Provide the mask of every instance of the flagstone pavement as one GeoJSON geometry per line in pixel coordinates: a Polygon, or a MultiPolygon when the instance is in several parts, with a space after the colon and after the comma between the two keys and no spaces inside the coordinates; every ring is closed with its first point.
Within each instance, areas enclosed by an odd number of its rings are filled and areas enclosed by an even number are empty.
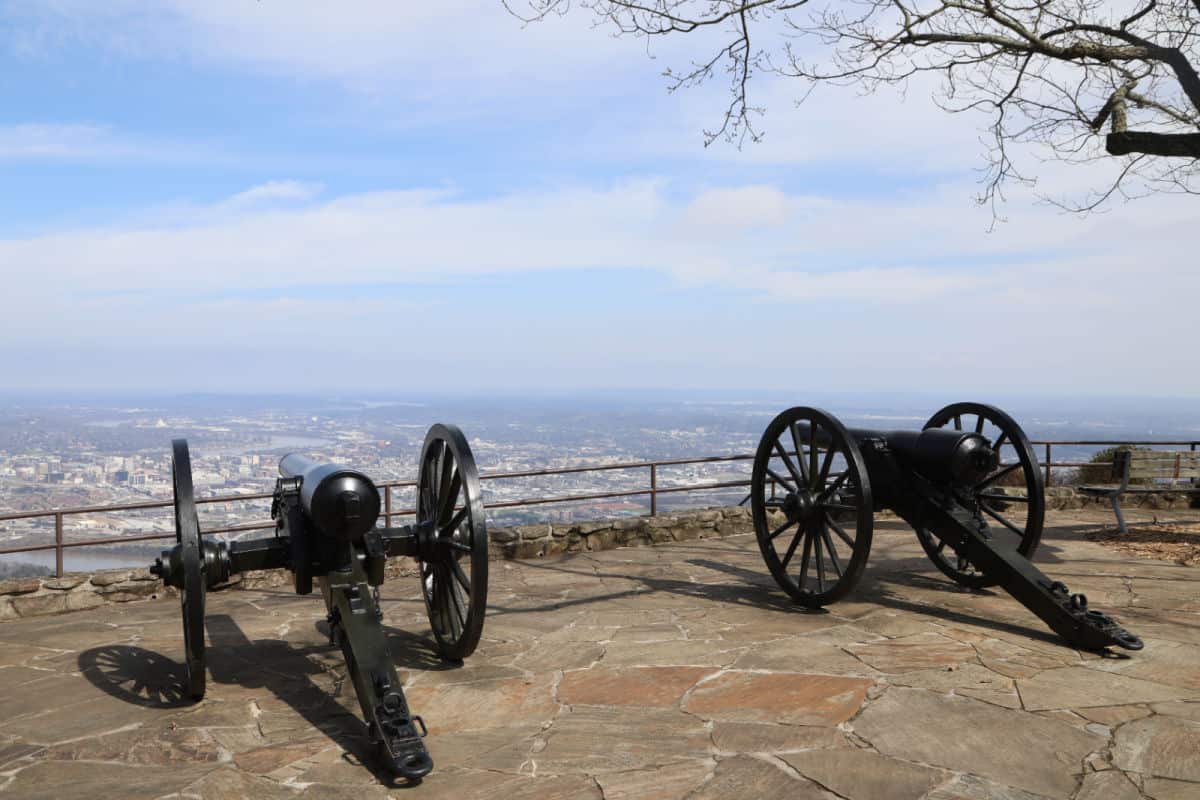
{"type": "Polygon", "coordinates": [[[948,583],[925,559],[913,534],[897,522],[879,521],[869,566],[857,591],[821,614],[798,609],[772,584],[751,535],[493,564],[488,616],[480,649],[459,667],[435,657],[415,578],[391,580],[384,588],[385,622],[411,707],[427,721],[434,772],[417,786],[384,786],[371,764],[341,658],[324,637],[320,597],[297,597],[286,590],[228,591],[208,595],[209,695],[198,705],[180,699],[182,635],[177,601],[164,599],[0,624],[0,799],[17,798],[395,798],[848,798],[852,800],[1035,798],[1197,800],[1200,796],[1200,568],[1126,556],[1085,539],[1080,531],[1106,522],[1100,512],[1053,513],[1035,562],[1146,639],[1144,651],[1103,656],[1072,650],[1003,592],[966,592],[948,583]]]}

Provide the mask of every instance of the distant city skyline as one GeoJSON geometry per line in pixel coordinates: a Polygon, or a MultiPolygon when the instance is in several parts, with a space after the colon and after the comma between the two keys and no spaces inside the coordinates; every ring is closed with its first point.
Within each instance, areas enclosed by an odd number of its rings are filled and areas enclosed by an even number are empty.
{"type": "MultiPolygon", "coordinates": [[[[1014,185],[992,233],[992,210],[976,206],[984,118],[939,112],[919,82],[905,95],[823,91],[795,110],[788,81],[756,76],[756,100],[766,107],[763,144],[701,146],[724,97],[722,84],[668,95],[661,71],[690,57],[685,42],[646,43],[609,38],[581,14],[524,28],[496,2],[366,3],[355,11],[319,2],[16,2],[0,6],[0,277],[0,391],[255,392],[568,392],[607,389],[778,392],[920,391],[980,399],[996,395],[1200,397],[1194,197],[1163,195],[1082,217],[1063,213],[1014,185]]],[[[1035,161],[1041,195],[1077,198],[1119,162],[1080,167],[1035,161]]]]}

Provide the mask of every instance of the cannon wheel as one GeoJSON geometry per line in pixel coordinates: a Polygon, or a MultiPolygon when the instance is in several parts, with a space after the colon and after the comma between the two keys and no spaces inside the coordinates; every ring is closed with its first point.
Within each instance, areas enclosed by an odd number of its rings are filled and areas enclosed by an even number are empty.
{"type": "MultiPolygon", "coordinates": [[[[1031,560],[1040,542],[1045,513],[1044,480],[1031,444],[1021,427],[1006,413],[990,405],[962,401],[948,406],[933,415],[925,425],[925,429],[950,427],[955,430],[974,431],[988,438],[993,448],[1001,454],[1002,462],[996,471],[971,489],[972,498],[980,510],[1004,531],[1018,538],[1017,551],[1031,560]],[[1019,471],[1024,483],[1025,498],[999,495],[995,490],[995,482],[1019,471]],[[1027,505],[1024,522],[1015,522],[1003,514],[1008,504],[1027,505]],[[1017,462],[1004,463],[1001,448],[1007,445],[1016,451],[1017,462]]],[[[915,531],[923,547],[937,568],[961,586],[977,589],[995,585],[996,581],[986,577],[969,561],[958,556],[926,529],[919,528],[915,531]]]]}
{"type": "Polygon", "coordinates": [[[873,505],[868,474],[859,448],[841,423],[826,411],[796,406],[781,413],[769,424],[759,444],[753,466],[751,486],[752,511],[757,540],[768,568],[779,586],[801,605],[818,608],[842,598],[856,585],[867,562],[873,534],[873,505]],[[807,423],[810,436],[806,434],[799,423],[807,423]],[[821,438],[830,445],[815,444],[821,438]],[[835,542],[841,539],[842,552],[835,542]]]}
{"type": "Polygon", "coordinates": [[[184,633],[186,677],[187,681],[186,691],[193,700],[203,699],[206,688],[205,646],[205,631],[204,626],[206,585],[202,571],[203,557],[198,519],[194,498],[189,449],[185,439],[175,439],[172,443],[173,448],[172,467],[176,540],[181,546],[183,578],[180,594],[184,633]]]}
{"type": "Polygon", "coordinates": [[[488,568],[488,543],[478,473],[472,453],[463,434],[456,426],[437,424],[429,430],[422,449],[417,492],[417,523],[434,527],[430,542],[418,557],[423,595],[439,651],[444,658],[454,661],[465,659],[475,650],[481,635],[486,607],[488,568]]]}

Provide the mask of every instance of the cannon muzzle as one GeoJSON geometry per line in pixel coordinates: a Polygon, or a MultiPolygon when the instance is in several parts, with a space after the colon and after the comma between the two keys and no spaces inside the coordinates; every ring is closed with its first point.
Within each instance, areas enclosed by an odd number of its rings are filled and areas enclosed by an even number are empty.
{"type": "Polygon", "coordinates": [[[361,472],[337,464],[317,462],[298,454],[289,454],[282,458],[279,465],[280,475],[285,478],[301,478],[300,499],[304,513],[322,534],[350,541],[357,541],[375,526],[380,512],[380,497],[378,489],[370,478],[361,472]]]}

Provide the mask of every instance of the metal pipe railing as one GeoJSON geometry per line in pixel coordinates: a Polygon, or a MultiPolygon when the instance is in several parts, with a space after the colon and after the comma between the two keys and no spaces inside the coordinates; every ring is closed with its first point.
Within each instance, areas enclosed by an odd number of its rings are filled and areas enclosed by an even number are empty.
{"type": "MultiPolygon", "coordinates": [[[[677,486],[659,486],[658,469],[663,467],[753,460],[754,454],[733,455],[626,462],[586,466],[551,468],[482,474],[479,479],[486,481],[624,470],[649,469],[649,488],[522,499],[487,503],[489,509],[514,508],[592,500],[650,496],[650,516],[658,515],[658,495],[744,487],[750,484],[749,480],[706,483],[677,486]]],[[[69,516],[165,508],[174,506],[171,500],[88,506],[0,514],[0,522],[30,519],[53,518],[55,533],[53,544],[29,545],[0,549],[0,555],[55,550],[56,576],[64,574],[64,553],[65,549],[174,538],[172,533],[121,536],[67,542],[64,537],[64,519],[69,516]]],[[[1053,448],[1057,446],[1189,446],[1191,451],[1196,451],[1200,440],[1038,440],[1031,444],[1044,446],[1044,467],[1048,486],[1052,469],[1104,466],[1107,462],[1053,462],[1053,448]]],[[[396,480],[377,483],[383,494],[383,521],[390,527],[394,518],[416,514],[416,508],[393,509],[392,489],[417,486],[416,480],[396,480]]],[[[195,502],[199,505],[270,499],[274,493],[265,492],[197,498],[195,502]]],[[[235,533],[275,529],[273,521],[205,529],[204,534],[235,533]]]]}

